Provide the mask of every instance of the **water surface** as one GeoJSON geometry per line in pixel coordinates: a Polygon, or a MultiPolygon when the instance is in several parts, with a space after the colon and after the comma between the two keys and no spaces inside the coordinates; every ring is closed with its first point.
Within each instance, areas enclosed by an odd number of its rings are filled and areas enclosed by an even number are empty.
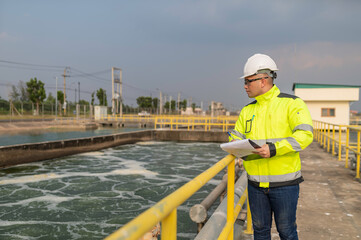
{"type": "MultiPolygon", "coordinates": [[[[142,212],[192,179],[221,159],[226,155],[216,143],[186,143],[164,142],[148,142],[121,146],[100,151],[81,154],[35,163],[20,165],[0,170],[0,239],[102,239],[107,236],[142,212]]],[[[223,172],[178,208],[178,239],[194,239],[197,227],[189,218],[189,208],[203,199],[219,182],[223,172]]]]}
{"type": "Polygon", "coordinates": [[[68,131],[63,129],[45,130],[35,130],[30,132],[20,133],[19,132],[11,134],[0,134],[0,146],[5,146],[18,144],[33,143],[49,141],[64,140],[68,139],[81,138],[96,136],[113,134],[117,133],[134,131],[145,130],[140,128],[103,128],[99,129],[93,130],[88,130],[68,131]]]}

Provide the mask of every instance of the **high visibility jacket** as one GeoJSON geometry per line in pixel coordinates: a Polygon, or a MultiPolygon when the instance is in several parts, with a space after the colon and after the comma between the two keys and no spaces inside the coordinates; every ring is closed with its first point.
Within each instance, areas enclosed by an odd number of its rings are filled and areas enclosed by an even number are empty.
{"type": "Polygon", "coordinates": [[[243,164],[247,173],[250,182],[264,188],[296,184],[303,181],[301,173],[301,161],[299,156],[299,152],[307,147],[313,140],[313,131],[312,120],[308,109],[304,101],[295,96],[283,93],[274,85],[268,92],[259,96],[255,97],[256,100],[245,106],[241,111],[234,130],[230,131],[231,135],[236,139],[249,139],[253,140],[260,146],[267,143],[270,148],[271,158],[263,158],[256,154],[250,155],[244,158],[243,164]]]}

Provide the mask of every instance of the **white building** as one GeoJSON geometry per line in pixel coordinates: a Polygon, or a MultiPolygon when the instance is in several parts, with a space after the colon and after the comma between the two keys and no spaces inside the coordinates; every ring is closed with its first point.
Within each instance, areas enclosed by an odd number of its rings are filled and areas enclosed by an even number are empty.
{"type": "Polygon", "coordinates": [[[330,123],[338,124],[343,125],[349,125],[350,119],[350,103],[352,102],[359,101],[359,89],[361,86],[349,85],[318,84],[294,83],[293,88],[294,94],[304,100],[309,109],[312,119],[330,123]]]}
{"type": "Polygon", "coordinates": [[[225,115],[226,111],[226,110],[221,102],[216,102],[212,101],[211,104],[211,115],[212,117],[216,117],[221,115],[225,115]]]}
{"type": "Polygon", "coordinates": [[[94,106],[94,116],[95,120],[106,120],[107,118],[107,107],[105,106],[94,106]]]}

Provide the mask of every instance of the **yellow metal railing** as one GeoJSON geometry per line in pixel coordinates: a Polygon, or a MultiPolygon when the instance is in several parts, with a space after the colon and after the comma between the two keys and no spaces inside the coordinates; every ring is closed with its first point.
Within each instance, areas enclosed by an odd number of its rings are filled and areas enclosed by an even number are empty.
{"type": "Polygon", "coordinates": [[[229,128],[233,128],[237,119],[236,117],[222,118],[200,117],[185,117],[174,116],[170,117],[155,117],[154,124],[154,129],[168,127],[172,130],[181,128],[187,128],[187,130],[193,130],[197,127],[203,128],[206,131],[208,131],[215,127],[223,130],[221,131],[228,131],[229,128]]]}
{"type": "Polygon", "coordinates": [[[123,122],[129,121],[141,123],[148,122],[154,122],[154,129],[168,127],[172,130],[182,128],[187,128],[187,130],[193,130],[198,127],[208,131],[214,128],[222,129],[222,131],[228,131],[229,128],[233,128],[238,118],[237,116],[220,116],[214,117],[193,115],[189,116],[183,115],[154,115],[142,116],[131,114],[127,115],[119,116],[108,115],[99,119],[101,120],[123,122]]]}
{"type": "Polygon", "coordinates": [[[341,161],[342,159],[342,147],[346,148],[345,149],[345,168],[349,168],[349,152],[351,151],[355,153],[356,157],[356,178],[360,178],[360,142],[361,126],[355,125],[341,125],[323,122],[314,120],[314,137],[316,141],[320,143],[320,144],[327,152],[331,151],[332,155],[336,155],[335,148],[335,144],[338,143],[338,160],[341,161]],[[357,138],[356,142],[350,141],[350,131],[356,132],[357,138]],[[338,130],[338,138],[336,135],[336,130],[338,130]],[[345,134],[342,133],[345,132],[345,134]]]}
{"type": "MultiPolygon", "coordinates": [[[[177,238],[177,208],[188,199],[210,180],[226,167],[228,167],[227,198],[227,221],[225,226],[218,239],[233,239],[233,228],[236,217],[239,213],[247,197],[247,191],[245,191],[234,209],[234,197],[235,157],[232,155],[228,155],[210,168],[193,179],[174,192],[163,199],[115,232],[107,237],[106,240],[126,240],[137,240],[154,227],[159,222],[161,222],[161,240],[172,240],[177,238]]],[[[251,219],[248,218],[249,223],[246,226],[250,228],[245,233],[252,233],[251,224],[251,219]]],[[[250,216],[249,206],[247,215],[250,216]]]]}

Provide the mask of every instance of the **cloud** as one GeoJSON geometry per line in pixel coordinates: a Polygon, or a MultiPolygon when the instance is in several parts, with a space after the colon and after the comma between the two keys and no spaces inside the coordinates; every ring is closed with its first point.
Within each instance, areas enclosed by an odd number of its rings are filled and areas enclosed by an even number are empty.
{"type": "Polygon", "coordinates": [[[321,70],[334,69],[357,65],[361,66],[361,57],[358,55],[361,51],[361,43],[319,42],[312,42],[308,43],[288,45],[284,45],[272,51],[271,55],[275,57],[281,68],[291,68],[297,70],[321,70]]]}
{"type": "Polygon", "coordinates": [[[0,40],[8,38],[10,36],[5,32],[1,32],[0,35],[0,40]]]}
{"type": "Polygon", "coordinates": [[[6,32],[0,32],[0,41],[4,41],[8,40],[12,41],[10,40],[15,40],[16,38],[10,35],[6,32]]]}

